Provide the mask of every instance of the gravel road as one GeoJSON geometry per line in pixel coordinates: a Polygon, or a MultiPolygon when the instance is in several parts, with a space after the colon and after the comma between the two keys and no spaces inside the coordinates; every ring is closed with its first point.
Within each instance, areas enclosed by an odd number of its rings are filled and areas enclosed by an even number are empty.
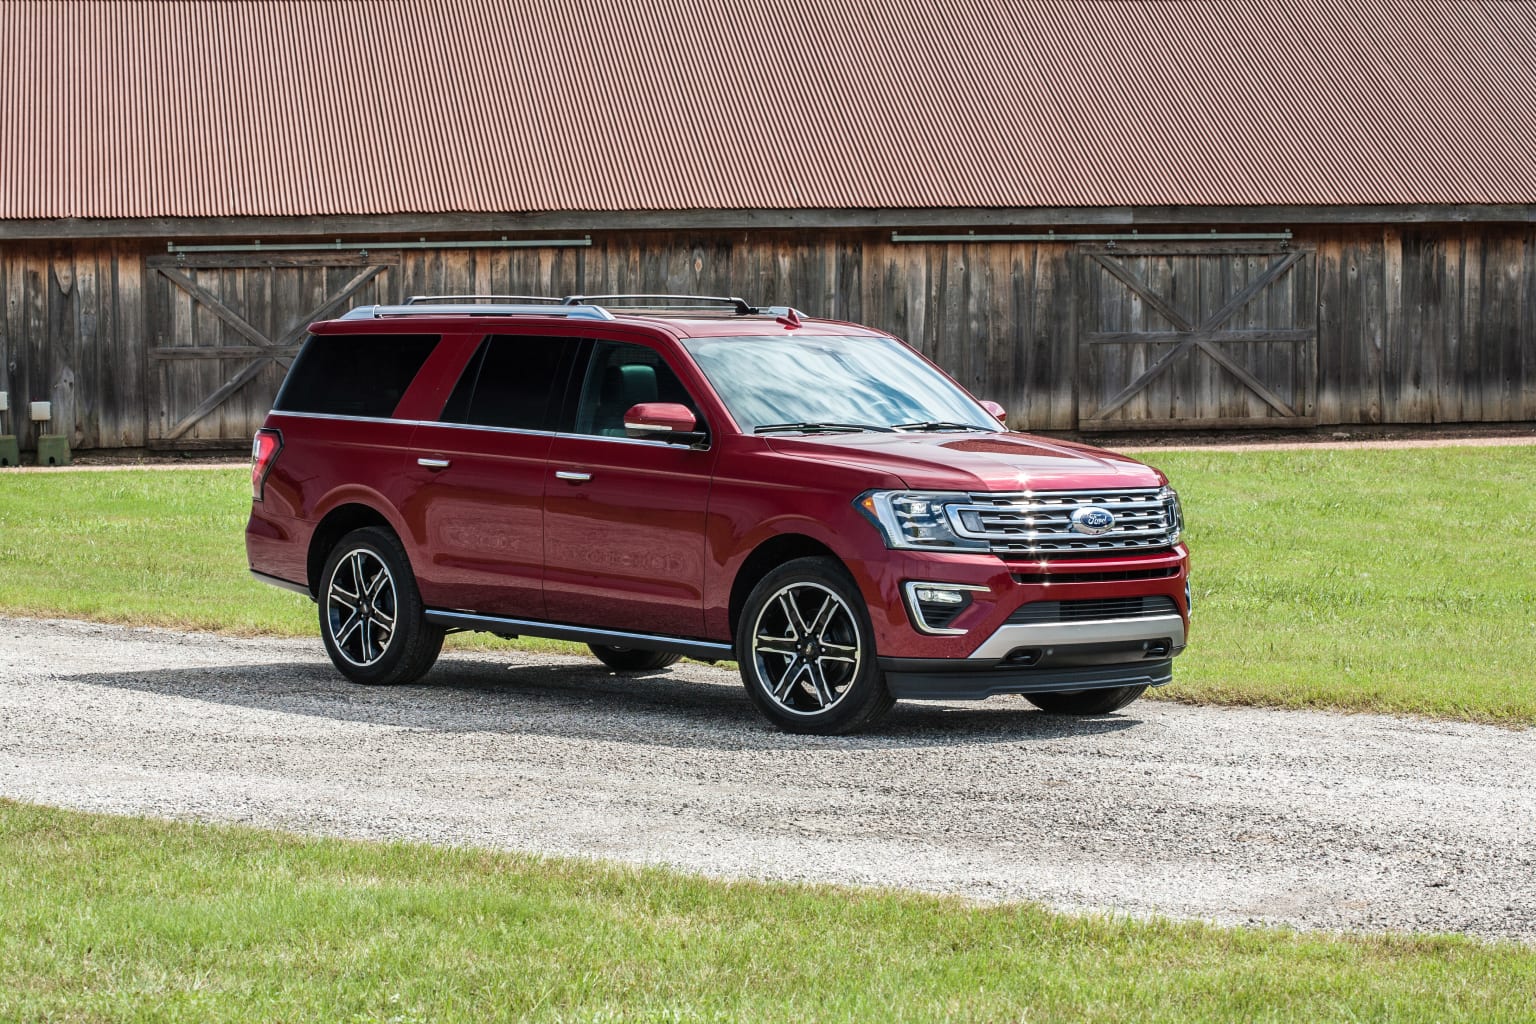
{"type": "Polygon", "coordinates": [[[1199,708],[1145,700],[1116,715],[1078,722],[1052,719],[1009,697],[978,704],[902,705],[878,733],[844,739],[788,737],[769,730],[748,704],[733,673],[694,664],[638,679],[613,676],[588,659],[500,653],[447,655],[423,685],[384,691],[353,687],[333,673],[317,641],[249,640],[77,623],[0,619],[0,796],[88,810],[236,822],[342,836],[410,839],[666,864],[713,875],[893,885],[983,899],[1034,899],[1059,907],[1329,929],[1450,931],[1536,942],[1536,732],[1361,715],[1199,708]]]}

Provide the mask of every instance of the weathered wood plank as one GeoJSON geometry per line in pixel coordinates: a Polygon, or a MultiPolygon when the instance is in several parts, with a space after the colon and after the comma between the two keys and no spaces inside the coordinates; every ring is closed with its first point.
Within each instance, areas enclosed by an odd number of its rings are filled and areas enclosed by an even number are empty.
{"type": "MultiPolygon", "coordinates": [[[[1310,341],[1314,332],[1306,328],[1205,331],[1198,332],[1202,338],[1219,343],[1296,343],[1310,341]]],[[[1083,344],[1104,345],[1141,343],[1146,344],[1172,344],[1189,337],[1190,332],[1167,331],[1144,332],[1085,332],[1082,336],[1083,344]]]]}
{"type": "Polygon", "coordinates": [[[100,286],[98,258],[99,247],[78,247],[70,255],[75,267],[75,330],[78,346],[76,351],[77,383],[75,418],[75,437],[71,443],[74,448],[98,448],[104,430],[110,432],[115,428],[115,409],[103,409],[102,397],[104,389],[101,371],[101,353],[105,346],[105,340],[100,333],[100,286]]]}
{"type": "Polygon", "coordinates": [[[1318,243],[1316,280],[1318,287],[1316,307],[1318,335],[1316,354],[1317,380],[1316,414],[1322,423],[1340,423],[1342,414],[1343,341],[1342,278],[1344,267],[1342,242],[1335,237],[1318,243]]]}
{"type": "Polygon", "coordinates": [[[353,266],[367,266],[377,262],[376,254],[362,254],[355,250],[339,250],[335,252],[296,253],[266,252],[164,254],[146,256],[145,265],[153,269],[194,267],[206,269],[353,266]]]}
{"type": "MultiPolygon", "coordinates": [[[[49,270],[47,256],[35,250],[26,253],[24,279],[22,337],[26,352],[25,362],[26,374],[21,387],[24,402],[49,400],[51,368],[47,303],[49,270]]],[[[23,435],[22,447],[35,446],[37,436],[40,432],[30,420],[23,405],[18,422],[18,433],[23,435]]]]}
{"type": "Polygon", "coordinates": [[[19,247],[0,244],[0,390],[8,393],[11,410],[0,414],[0,434],[16,433],[17,413],[21,400],[17,391],[16,376],[22,357],[20,344],[19,311],[20,270],[19,247]]]}
{"type": "MultiPolygon", "coordinates": [[[[1282,419],[1272,416],[1255,416],[1257,417],[1203,418],[1196,425],[1202,430],[1257,429],[1297,429],[1318,426],[1316,419],[1311,417],[1301,417],[1294,419],[1282,419]]],[[[1103,420],[1081,420],[1077,429],[1087,433],[1113,431],[1175,431],[1191,429],[1192,425],[1189,420],[1157,420],[1131,421],[1116,419],[1103,420]]]]}
{"type": "Polygon", "coordinates": [[[1522,371],[1517,405],[1516,418],[1524,420],[1536,420],[1536,231],[1527,229],[1521,232],[1521,290],[1517,331],[1522,343],[1520,357],[1522,371]]]}
{"type": "Polygon", "coordinates": [[[1195,326],[1181,312],[1172,308],[1162,297],[1157,295],[1135,274],[1122,261],[1092,252],[1091,257],[1113,276],[1120,280],[1131,291],[1150,304],[1177,329],[1192,330],[1195,326]]]}

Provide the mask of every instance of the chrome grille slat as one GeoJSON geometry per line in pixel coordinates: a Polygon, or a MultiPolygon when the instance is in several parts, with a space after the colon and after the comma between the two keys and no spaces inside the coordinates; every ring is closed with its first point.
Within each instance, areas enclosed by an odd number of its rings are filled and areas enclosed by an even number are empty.
{"type": "Polygon", "coordinates": [[[972,494],[968,504],[949,507],[951,524],[961,536],[987,541],[994,552],[1002,555],[1043,557],[1142,551],[1169,548],[1176,541],[1167,497],[1158,489],[1118,491],[1048,492],[1020,494],[972,494]],[[1111,530],[1096,536],[1075,532],[1070,516],[1076,509],[1095,505],[1111,512],[1116,520],[1111,530]]]}

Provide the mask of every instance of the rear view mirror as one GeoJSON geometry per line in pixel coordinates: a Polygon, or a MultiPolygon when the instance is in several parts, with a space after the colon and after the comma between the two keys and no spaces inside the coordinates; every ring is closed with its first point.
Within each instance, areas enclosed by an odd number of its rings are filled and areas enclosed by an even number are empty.
{"type": "Polygon", "coordinates": [[[985,400],[980,403],[983,409],[1006,426],[1006,412],[1002,405],[994,401],[989,400],[985,400]]]}
{"type": "Polygon", "coordinates": [[[624,426],[628,437],[690,444],[702,439],[704,435],[698,428],[698,422],[694,413],[682,404],[657,402],[635,404],[624,414],[624,426]]]}

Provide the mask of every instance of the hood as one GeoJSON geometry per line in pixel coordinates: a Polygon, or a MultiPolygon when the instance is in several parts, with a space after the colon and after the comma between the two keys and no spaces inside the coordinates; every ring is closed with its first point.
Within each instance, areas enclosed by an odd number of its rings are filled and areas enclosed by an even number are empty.
{"type": "Polygon", "coordinates": [[[1159,487],[1167,481],[1160,472],[1128,457],[1083,445],[1017,433],[913,433],[851,433],[795,436],[771,435],[766,438],[773,450],[884,476],[897,475],[912,489],[967,491],[1071,490],[1109,488],[1159,487]]]}

